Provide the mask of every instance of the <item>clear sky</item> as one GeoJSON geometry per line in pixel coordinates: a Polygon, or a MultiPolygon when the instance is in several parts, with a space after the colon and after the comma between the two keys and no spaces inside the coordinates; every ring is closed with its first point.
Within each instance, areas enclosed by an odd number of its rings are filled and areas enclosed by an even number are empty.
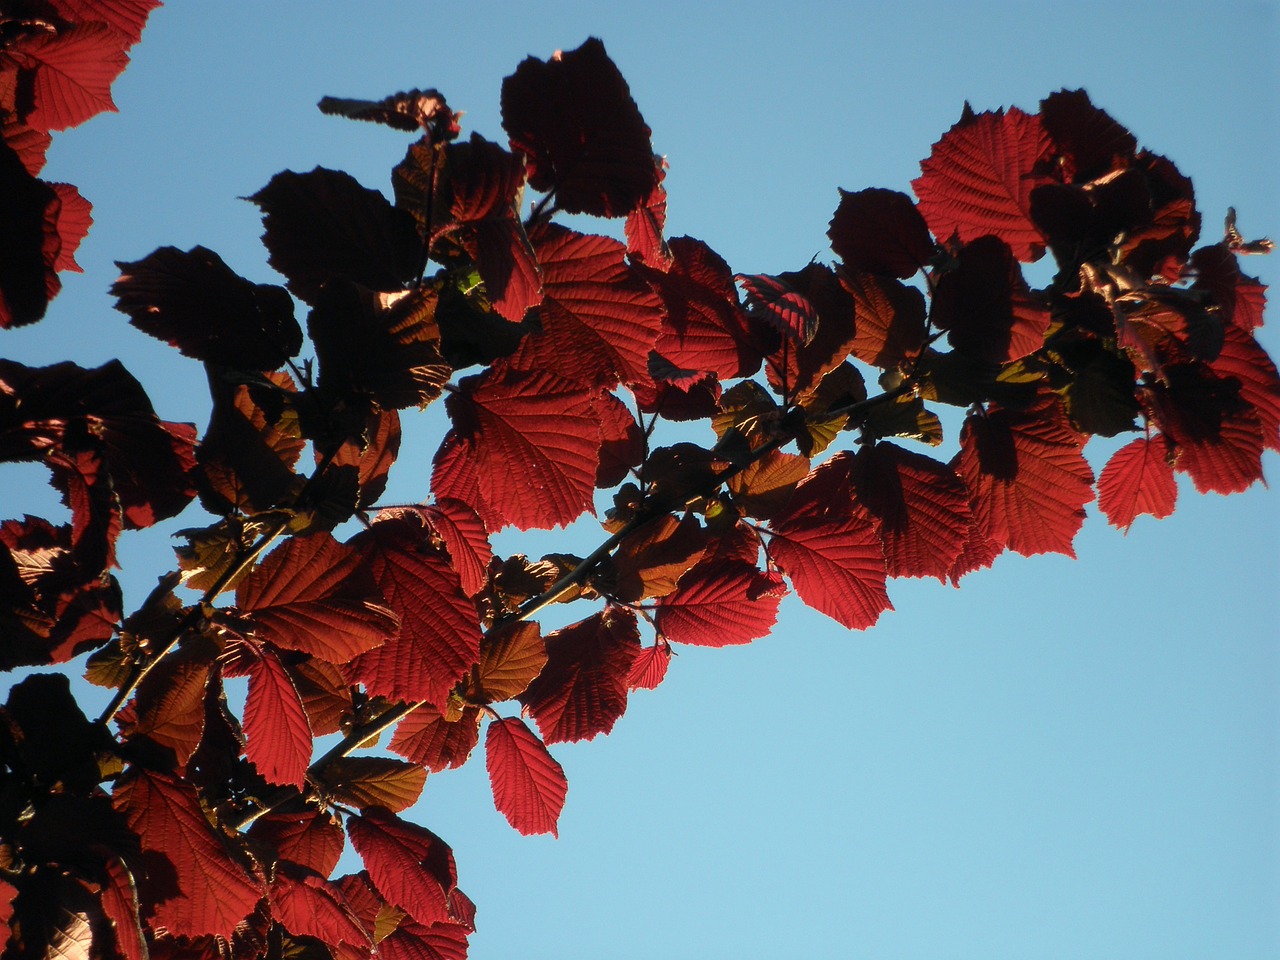
{"type": "MultiPolygon", "coordinates": [[[[895,612],[866,634],[852,634],[788,599],[775,635],[737,650],[683,649],[657,691],[637,693],[611,736],[552,748],[570,778],[559,839],[519,837],[492,808],[481,755],[462,770],[431,777],[415,815],[455,846],[462,886],[479,905],[474,960],[506,958],[1266,958],[1280,955],[1280,497],[1260,485],[1235,497],[1200,497],[1183,481],[1178,513],[1161,523],[1142,517],[1125,538],[1093,511],[1076,543],[1079,558],[1006,556],[953,589],[928,580],[891,583],[895,612]]],[[[159,245],[208,245],[244,276],[271,283],[254,207],[242,201],[282,168],[338,167],[385,191],[408,138],[389,130],[323,116],[313,106],[323,94],[375,98],[409,87],[437,86],[471,129],[500,142],[499,83],[523,59],[602,37],[669,161],[669,233],[702,237],[739,272],[781,272],[830,255],[824,234],[840,188],[902,188],[968,99],[977,110],[1015,104],[1030,110],[1052,90],[1079,87],[1193,179],[1210,242],[1233,204],[1246,237],[1280,235],[1279,6],[1275,3],[605,3],[176,0],[155,14],[114,94],[121,111],[56,137],[44,177],[74,182],[94,204],[96,224],[78,255],[82,265],[41,325],[4,333],[0,355],[30,364],[121,358],[148,388],[162,417],[204,424],[208,409],[199,367],[133,329],[109,305],[114,260],[138,260],[159,245]]],[[[166,534],[201,522],[197,509],[153,534],[127,534],[121,553],[127,607],[136,605],[171,561],[166,534]]],[[[390,499],[423,499],[439,420],[430,411],[393,472],[390,499]]],[[[38,468],[0,469],[3,515],[62,515],[38,468]]],[[[587,551],[597,536],[590,521],[565,534],[500,540],[503,552],[587,551]]],[[[1280,282],[1276,256],[1242,264],[1270,284],[1280,282]]],[[[1280,357],[1280,319],[1271,318],[1259,340],[1280,357]]],[[[1089,449],[1097,469],[1115,444],[1089,449]]]]}

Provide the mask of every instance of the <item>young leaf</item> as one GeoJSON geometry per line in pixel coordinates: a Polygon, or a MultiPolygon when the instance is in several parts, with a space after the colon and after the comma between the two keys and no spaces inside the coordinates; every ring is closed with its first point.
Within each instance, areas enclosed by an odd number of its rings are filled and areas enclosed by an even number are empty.
{"type": "Polygon", "coordinates": [[[337,664],[346,662],[394,637],[400,623],[395,613],[384,605],[376,583],[355,549],[338,543],[328,533],[291,538],[272,551],[237,589],[236,603],[266,639],[285,649],[302,651],[337,664]]]}
{"type": "Polygon", "coordinates": [[[256,819],[249,832],[250,837],[274,850],[279,859],[299,864],[327,877],[335,869],[343,849],[345,836],[339,821],[325,810],[309,807],[300,813],[276,811],[256,819]]]}
{"type": "Polygon", "coordinates": [[[228,853],[206,818],[193,787],[168,775],[135,768],[132,774],[114,787],[113,800],[143,844],[148,872],[147,898],[154,912],[154,920],[178,936],[194,937],[209,934],[229,938],[237,924],[251,912],[263,893],[260,887],[228,853]],[[166,870],[172,879],[165,883],[166,870]]]}
{"type": "Polygon", "coordinates": [[[658,180],[648,128],[630,94],[629,88],[599,39],[590,38],[574,51],[558,52],[547,62],[529,56],[503,83],[501,97],[502,122],[514,148],[525,155],[530,185],[543,192],[554,192],[557,207],[567,212],[612,217],[625,216],[646,201],[658,180]]]}
{"type": "Polygon", "coordinates": [[[1160,519],[1170,515],[1176,507],[1177,486],[1170,460],[1171,451],[1165,437],[1157,435],[1134,440],[1114,453],[1098,477],[1098,506],[1110,523],[1126,533],[1139,515],[1148,514],[1160,519]]]}
{"type": "Polygon", "coordinates": [[[161,247],[138,262],[116,262],[121,274],[109,291],[117,298],[116,308],[129,316],[131,325],[176,347],[184,356],[245,370],[275,370],[302,348],[302,331],[294,317],[292,300],[282,287],[252,283],[233,272],[215,252],[198,245],[185,253],[173,247],[161,247]]]}
{"type": "Polygon", "coordinates": [[[548,659],[547,649],[537,622],[519,621],[499,627],[485,637],[478,670],[479,693],[487,701],[496,703],[517,698],[525,692],[531,682],[543,671],[548,659]]]}
{"type": "MultiPolygon", "coordinates": [[[[496,366],[480,376],[466,378],[445,400],[462,458],[474,465],[479,498],[491,512],[521,529],[546,528],[567,524],[592,508],[599,445],[597,425],[590,391],[551,373],[515,370],[505,366],[496,366]]],[[[437,496],[458,496],[461,490],[446,492],[436,489],[437,496]]],[[[483,517],[487,512],[471,503],[483,517]]]]}
{"type": "Polygon", "coordinates": [[[733,559],[712,558],[706,558],[681,578],[675,591],[660,600],[654,612],[654,623],[659,633],[668,641],[715,647],[747,643],[768,634],[776,622],[778,607],[785,590],[780,579],[761,572],[751,563],[733,559]]]}
{"type": "Polygon", "coordinates": [[[615,585],[612,595],[621,602],[634,602],[653,597],[661,597],[672,593],[681,577],[699,561],[707,547],[709,535],[692,514],[687,513],[678,519],[670,514],[658,521],[648,524],[623,540],[614,555],[615,585]]]}
{"type": "Polygon", "coordinates": [[[545,743],[552,743],[591,739],[601,733],[608,733],[625,710],[628,690],[627,681],[632,663],[640,652],[639,633],[635,614],[629,609],[612,606],[577,623],[553,632],[546,637],[547,664],[519,699],[536,720],[545,743]]]}
{"type": "Polygon", "coordinates": [[[1044,253],[1045,239],[1030,217],[1031,190],[1052,180],[1037,170],[1052,148],[1038,115],[1029,115],[1017,108],[974,114],[967,104],[960,120],[933,146],[930,157],[921,162],[922,175],[912,182],[920,211],[935,237],[948,241],[955,234],[965,244],[989,233],[1009,244],[1018,260],[1035,261],[1044,253]]]}
{"type": "Polygon", "coordinates": [[[363,859],[373,884],[386,900],[406,911],[413,919],[425,924],[451,921],[448,896],[456,884],[456,872],[452,851],[439,837],[425,828],[401,819],[388,811],[375,806],[347,819],[348,834],[355,849],[363,859]]]}
{"type": "Polygon", "coordinates": [[[660,641],[654,645],[642,649],[633,662],[627,678],[628,689],[655,689],[665,677],[672,654],[669,645],[660,641]]]}
{"type": "Polygon", "coordinates": [[[336,759],[327,765],[323,775],[329,795],[338,802],[351,805],[363,810],[372,807],[382,807],[394,813],[410,808],[420,797],[426,779],[426,772],[420,765],[385,757],[346,757],[336,759]]]}
{"type": "Polygon", "coordinates": [[[491,721],[486,736],[486,767],[489,775],[495,806],[515,829],[525,835],[548,833],[558,837],[557,822],[567,794],[567,782],[562,768],[547,751],[544,745],[519,718],[504,718],[491,721]]]}

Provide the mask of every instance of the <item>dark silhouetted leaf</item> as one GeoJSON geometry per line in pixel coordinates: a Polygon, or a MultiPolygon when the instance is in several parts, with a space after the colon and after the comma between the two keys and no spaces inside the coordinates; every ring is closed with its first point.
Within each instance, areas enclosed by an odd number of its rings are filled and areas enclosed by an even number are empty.
{"type": "Polygon", "coordinates": [[[557,207],[568,212],[612,217],[625,216],[646,201],[658,180],[649,132],[625,82],[600,41],[592,37],[576,50],[557,53],[548,61],[527,57],[512,75],[503,81],[501,99],[502,121],[513,148],[525,154],[530,184],[537,190],[554,193],[557,207]]]}
{"type": "Polygon", "coordinates": [[[398,92],[379,101],[339,98],[324,96],[317,105],[324,114],[343,116],[352,119],[380,123],[402,131],[426,130],[437,140],[453,139],[459,132],[457,121],[459,115],[450,110],[444,97],[435,89],[420,90],[415,89],[405,92],[398,92]]]}
{"type": "Polygon", "coordinates": [[[1102,110],[1094,106],[1084,90],[1061,90],[1040,101],[1040,119],[1057,152],[1066,162],[1065,178],[1070,182],[1085,182],[1127,165],[1134,156],[1137,145],[1133,135],[1102,110]]]}
{"type": "Polygon", "coordinates": [[[935,247],[924,219],[910,198],[899,191],[876,188],[869,188],[855,192],[840,190],[840,201],[828,229],[832,247],[847,269],[856,272],[867,272],[908,279],[926,266],[935,254],[935,247]]]}

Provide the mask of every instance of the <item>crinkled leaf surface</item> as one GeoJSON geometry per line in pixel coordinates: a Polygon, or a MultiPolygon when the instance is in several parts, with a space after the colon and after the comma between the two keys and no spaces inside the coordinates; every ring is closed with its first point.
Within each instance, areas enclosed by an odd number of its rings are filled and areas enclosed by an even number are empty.
{"type": "Polygon", "coordinates": [[[300,813],[276,811],[258,818],[248,832],[255,840],[271,846],[282,859],[304,866],[323,876],[328,876],[336,866],[343,850],[345,835],[336,817],[329,812],[311,807],[300,813]]]}
{"type": "Polygon", "coordinates": [[[886,590],[886,570],[883,548],[874,524],[860,517],[830,520],[801,517],[773,524],[768,549],[772,558],[790,578],[797,593],[806,604],[851,629],[865,629],[874,624],[884,610],[892,609],[886,590]]]}
{"type": "Polygon", "coordinates": [[[675,591],[660,600],[654,612],[654,621],[658,632],[669,641],[715,647],[747,643],[769,633],[776,622],[779,603],[785,590],[780,580],[758,570],[753,564],[738,560],[709,558],[702,561],[681,578],[675,591]]]}
{"type": "Polygon", "coordinates": [[[497,702],[514,699],[522,695],[547,664],[548,652],[538,624],[531,621],[520,621],[496,628],[485,637],[478,670],[480,691],[488,701],[497,702]]]}
{"type": "Polygon", "coordinates": [[[327,764],[323,775],[328,787],[329,795],[339,802],[360,808],[383,807],[395,814],[412,806],[420,797],[426,778],[426,772],[421,765],[392,758],[359,756],[338,758],[327,764]]]}
{"type": "Polygon", "coordinates": [[[128,63],[126,38],[105,22],[73,23],[59,31],[28,35],[9,52],[29,74],[34,108],[22,119],[31,126],[43,130],[62,130],[75,126],[104,111],[116,111],[110,92],[111,85],[128,63]]]}
{"type": "Polygon", "coordinates": [[[1111,456],[1098,478],[1098,506],[1110,523],[1126,533],[1139,515],[1148,514],[1160,519],[1170,515],[1176,507],[1177,486],[1170,460],[1170,450],[1163,436],[1134,439],[1111,456]]]}
{"type": "Polygon", "coordinates": [[[525,835],[548,833],[558,835],[557,822],[567,794],[567,782],[560,764],[551,757],[542,741],[537,738],[519,718],[504,718],[491,721],[486,734],[486,765],[490,780],[495,806],[515,829],[525,835]]]}
{"type": "Polygon", "coordinates": [[[347,831],[353,846],[363,859],[370,878],[380,894],[422,924],[450,921],[448,896],[456,884],[456,871],[452,852],[446,843],[430,830],[402,819],[385,809],[370,807],[359,815],[347,817],[347,831]]]}
{"type": "Polygon", "coordinates": [[[247,739],[246,754],[265,779],[275,784],[290,784],[302,790],[306,771],[312,754],[312,734],[302,702],[292,680],[277,656],[270,648],[264,648],[257,657],[247,659],[243,667],[249,678],[249,686],[245,704],[243,727],[247,739]]]}
{"type": "Polygon", "coordinates": [[[487,576],[486,571],[493,554],[483,520],[472,507],[460,500],[444,497],[423,509],[428,521],[447,547],[452,565],[459,578],[464,593],[472,597],[483,588],[487,576]]]}
{"type": "Polygon", "coordinates": [[[454,721],[447,720],[440,710],[426,702],[400,721],[388,745],[389,749],[424,767],[430,772],[437,772],[460,766],[469,758],[478,741],[480,713],[476,707],[464,707],[461,717],[454,721]]]}

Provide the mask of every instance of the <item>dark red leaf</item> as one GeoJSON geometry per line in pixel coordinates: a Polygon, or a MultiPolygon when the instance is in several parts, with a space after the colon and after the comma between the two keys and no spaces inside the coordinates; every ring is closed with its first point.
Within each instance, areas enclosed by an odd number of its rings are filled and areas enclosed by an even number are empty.
{"type": "Polygon", "coordinates": [[[1040,348],[1050,321],[1049,310],[1032,298],[1009,246],[995,236],[983,236],[961,248],[956,269],[942,275],[937,284],[931,317],[935,326],[948,331],[949,342],[958,350],[975,358],[997,364],[1018,359],[1040,348]]]}
{"type": "Polygon", "coordinates": [[[343,850],[345,836],[339,821],[327,811],[313,808],[309,808],[301,813],[274,812],[266,814],[255,821],[249,832],[251,838],[273,848],[280,859],[299,864],[327,877],[336,866],[343,850]]]}
{"type": "Polygon", "coordinates": [[[768,375],[770,385],[776,390],[789,396],[802,396],[812,391],[824,375],[844,361],[856,341],[856,333],[861,330],[862,318],[855,319],[856,303],[828,266],[814,262],[800,271],[780,274],[778,278],[807,300],[815,309],[816,333],[809,341],[779,343],[778,348],[769,356],[768,375]]]}
{"type": "Polygon", "coordinates": [[[474,707],[465,707],[460,718],[450,723],[436,707],[426,702],[399,722],[387,748],[434,773],[461,766],[470,756],[478,741],[480,711],[474,707]]]}
{"type": "Polygon", "coordinates": [[[387,605],[400,620],[399,632],[382,645],[354,659],[347,670],[353,682],[363,682],[370,693],[407,701],[427,700],[443,707],[449,691],[479,658],[480,631],[475,608],[462,590],[460,582],[447,557],[432,546],[420,515],[407,512],[401,515],[382,516],[350,541],[372,573],[387,605]]]}
{"type": "Polygon", "coordinates": [[[926,339],[926,309],[924,296],[917,288],[905,285],[895,278],[877,276],[873,274],[842,271],[840,275],[841,284],[854,299],[856,306],[856,329],[851,350],[858,359],[883,369],[891,369],[903,366],[918,356],[924,347],[926,339]]]}
{"type": "Polygon", "coordinates": [[[388,937],[378,944],[379,957],[383,960],[466,960],[468,947],[467,929],[463,926],[449,923],[439,923],[428,926],[409,922],[401,923],[388,937]]]}
{"type": "Polygon", "coordinates": [[[451,140],[459,134],[457,119],[460,115],[449,109],[444,97],[436,89],[414,90],[396,93],[379,101],[323,97],[317,105],[324,114],[343,116],[352,119],[380,123],[399,130],[408,131],[423,129],[429,133],[433,141],[451,140]]]}
{"type": "Polygon", "coordinates": [[[262,210],[265,230],[263,241],[270,253],[269,263],[287,278],[289,289],[307,302],[315,303],[325,283],[339,277],[376,291],[400,291],[417,273],[422,247],[410,214],[393,207],[381,193],[363,187],[346,173],[318,167],[304,174],[287,171],[276,174],[268,184],[249,199],[262,210]]]}
{"type": "Polygon", "coordinates": [[[746,643],[768,634],[776,622],[778,607],[785,590],[780,579],[761,572],[753,564],[738,560],[705,559],[681,577],[675,591],[659,601],[654,613],[654,622],[659,633],[669,641],[716,647],[746,643]]]}
{"type": "MultiPolygon", "coordinates": [[[[331,460],[333,467],[354,466],[358,472],[359,495],[356,505],[360,508],[366,508],[377,502],[385,490],[390,469],[398,456],[401,439],[400,417],[395,409],[385,409],[369,414],[363,434],[345,440],[331,460]]],[[[323,455],[317,451],[317,458],[322,459],[323,455]]]]}
{"type": "Polygon", "coordinates": [[[339,887],[325,880],[322,876],[295,869],[278,870],[267,892],[274,918],[293,936],[315,937],[325,944],[335,945],[342,942],[368,946],[370,938],[346,902],[339,887]]]}
{"type": "Polygon", "coordinates": [[[531,236],[543,274],[544,297],[537,314],[540,329],[526,336],[509,362],[517,369],[548,371],[585,386],[610,388],[620,381],[630,383],[646,380],[648,356],[658,337],[662,318],[662,303],[650,287],[626,264],[624,245],[607,237],[581,234],[555,224],[540,225],[531,236]]]}
{"type": "Polygon", "coordinates": [[[154,923],[162,924],[173,934],[190,937],[211,934],[229,939],[235,927],[253,910],[263,893],[259,886],[228,853],[206,818],[193,787],[166,775],[135,768],[132,775],[116,785],[112,798],[140,839],[147,854],[146,898],[154,908],[154,923]]]}
{"type": "Polygon", "coordinates": [[[477,512],[460,499],[438,498],[435,504],[422,508],[427,520],[447,547],[453,568],[458,575],[463,592],[468,596],[473,596],[483,588],[487,578],[487,569],[493,554],[484,523],[477,512]]]}
{"type": "Polygon", "coordinates": [[[878,521],[888,576],[935,577],[944,582],[954,562],[964,548],[972,522],[967,489],[953,468],[929,457],[902,448],[892,443],[879,443],[864,447],[857,455],[854,472],[854,490],[860,504],[878,521]]]}
{"type": "Polygon", "coordinates": [[[347,830],[353,846],[363,859],[371,879],[380,894],[422,924],[451,921],[447,897],[456,885],[456,871],[452,851],[439,837],[425,828],[406,821],[385,810],[373,807],[347,819],[347,830]]]}
{"type": "Polygon", "coordinates": [[[102,112],[116,110],[109,88],[130,60],[125,52],[128,40],[105,22],[72,23],[59,31],[26,34],[18,44],[6,51],[31,78],[33,109],[21,119],[34,128],[44,130],[61,130],[77,125],[102,112]]]}
{"type": "MultiPolygon", "coordinates": [[[[521,529],[548,528],[566,524],[592,508],[599,447],[598,428],[591,391],[550,373],[517,370],[498,365],[482,375],[467,378],[446,399],[446,407],[454,423],[453,437],[460,448],[460,456],[474,465],[477,489],[482,505],[503,521],[493,526],[480,504],[470,503],[492,529],[510,522],[521,529]]],[[[465,491],[451,488],[446,492],[436,487],[436,495],[465,498],[465,491]]]]}
{"type": "Polygon", "coordinates": [[[604,489],[616,486],[629,476],[632,468],[640,465],[645,456],[645,439],[639,425],[625,403],[612,394],[602,390],[596,397],[594,407],[600,423],[600,450],[595,485],[604,489]]]}
{"type": "Polygon", "coordinates": [[[812,342],[817,332],[819,318],[817,309],[807,296],[793,288],[784,278],[767,275],[739,275],[735,277],[746,293],[747,310],[774,328],[791,342],[793,350],[812,342]]]}
{"type": "Polygon", "coordinates": [[[1208,291],[1235,325],[1249,333],[1262,324],[1266,298],[1266,286],[1256,278],[1245,275],[1239,268],[1238,258],[1226,242],[1200,248],[1191,255],[1190,266],[1197,276],[1192,288],[1208,291]]]}
{"type": "Polygon", "coordinates": [[[557,822],[567,794],[567,782],[562,768],[547,751],[544,745],[519,718],[504,718],[491,721],[486,736],[486,767],[489,775],[495,806],[515,829],[525,835],[544,833],[558,835],[557,822]]]}
{"type": "Polygon", "coordinates": [[[128,315],[133,326],[178,348],[183,355],[240,369],[274,370],[300,351],[303,333],[293,315],[293,302],[285,290],[279,286],[255,284],[235,274],[215,252],[198,246],[185,253],[173,247],[162,247],[138,262],[116,262],[122,273],[111,289],[118,309],[128,315]]]}
{"type": "Polygon", "coordinates": [[[689,237],[679,237],[669,241],[673,259],[670,270],[663,272],[643,266],[639,268],[656,290],[665,306],[667,318],[655,347],[658,354],[674,367],[695,373],[710,372],[720,379],[749,376],[758,368],[762,354],[740,305],[732,273],[725,261],[703,242],[689,237]]]}
{"type": "Polygon", "coordinates": [[[107,878],[102,890],[101,903],[103,914],[113,928],[116,950],[124,960],[148,960],[148,953],[139,914],[139,904],[138,891],[133,876],[128,867],[119,857],[110,857],[103,868],[107,878]]]}
{"type": "Polygon", "coordinates": [[[988,539],[1026,556],[1052,551],[1075,557],[1072,542],[1085,517],[1084,505],[1093,499],[1093,473],[1081,452],[1082,438],[1073,430],[1057,402],[1052,402],[1022,413],[1002,409],[968,416],[960,436],[961,451],[952,463],[969,488],[973,515],[978,528],[988,539]]]}
{"type": "Polygon", "coordinates": [[[503,84],[501,98],[502,122],[514,148],[526,156],[530,185],[543,192],[554,192],[557,207],[567,212],[612,217],[624,216],[645,202],[658,180],[648,128],[630,94],[629,87],[597,38],[589,38],[582,46],[566,53],[559,51],[547,62],[529,56],[503,84]]]}
{"type": "Polygon", "coordinates": [[[1030,217],[1030,197],[1033,189],[1052,180],[1037,170],[1052,146],[1038,115],[1029,115],[1017,108],[974,114],[967,104],[962,118],[934,145],[929,158],[921,162],[922,175],[912,182],[920,211],[936,238],[946,241],[956,234],[964,244],[990,233],[1008,244],[1019,261],[1036,261],[1044,252],[1045,239],[1030,217]]]}
{"type": "Polygon", "coordinates": [[[126,48],[139,41],[150,13],[161,5],[161,0],[53,0],[53,5],[63,19],[75,22],[89,22],[98,21],[106,23],[126,38],[126,48]]]}
{"type": "Polygon", "coordinates": [[[1145,437],[1134,440],[1113,454],[1098,478],[1098,506],[1111,524],[1127,533],[1137,516],[1147,513],[1159,519],[1170,515],[1176,507],[1177,487],[1171,463],[1171,451],[1166,440],[1158,434],[1152,438],[1145,437]]]}
{"type": "Polygon", "coordinates": [[[1263,443],[1266,448],[1280,451],[1280,379],[1275,365],[1253,336],[1240,326],[1230,326],[1225,331],[1223,344],[1217,357],[1208,365],[1218,376],[1239,382],[1239,399],[1251,407],[1261,426],[1263,443]]]}
{"type": "Polygon", "coordinates": [[[237,589],[236,602],[266,639],[283,648],[305,652],[334,663],[344,663],[394,637],[399,626],[397,615],[384,605],[375,580],[354,548],[337,543],[329,534],[322,533],[306,537],[291,537],[271,552],[237,589]]]}
{"type": "Polygon", "coordinates": [[[184,767],[201,742],[205,725],[205,697],[214,651],[202,643],[190,643],[163,659],[146,677],[139,687],[135,704],[136,723],[123,725],[123,732],[130,737],[142,735],[158,745],[171,749],[178,768],[184,767]]]}
{"type": "Polygon", "coordinates": [[[56,216],[61,203],[53,187],[30,174],[17,154],[6,144],[0,143],[0,328],[10,328],[36,322],[44,316],[48,302],[61,288],[55,270],[61,244],[56,228],[56,216]]]}
{"type": "Polygon", "coordinates": [[[840,191],[841,199],[827,231],[833,248],[847,269],[908,279],[926,266],[935,254],[935,247],[924,219],[910,198],[899,191],[876,188],[870,188],[855,192],[840,191]]]}
{"type": "Polygon", "coordinates": [[[639,633],[635,613],[626,608],[610,606],[580,622],[553,632],[545,637],[548,660],[542,671],[519,699],[536,720],[544,741],[550,743],[591,739],[601,733],[608,733],[627,707],[627,681],[632,663],[640,651],[639,633]]]}
{"type": "Polygon", "coordinates": [[[627,216],[625,227],[628,254],[633,261],[641,261],[659,270],[667,270],[673,258],[664,238],[666,217],[667,193],[661,182],[666,178],[667,161],[654,158],[657,169],[657,180],[647,198],[627,216]]]}
{"type": "Polygon", "coordinates": [[[1064,175],[1068,182],[1086,182],[1128,165],[1135,155],[1137,144],[1133,135],[1104,111],[1094,106],[1084,90],[1061,90],[1040,101],[1040,117],[1056,151],[1065,163],[1064,175]]]}
{"type": "Polygon", "coordinates": [[[17,155],[22,165],[32,177],[37,177],[45,165],[47,151],[53,138],[47,131],[37,130],[11,117],[0,122],[0,140],[17,155]]]}
{"type": "Polygon", "coordinates": [[[53,266],[56,271],[84,272],[73,257],[93,222],[91,214],[92,206],[73,185],[62,183],[51,184],[59,200],[55,221],[59,244],[57,258],[53,266]]]}

